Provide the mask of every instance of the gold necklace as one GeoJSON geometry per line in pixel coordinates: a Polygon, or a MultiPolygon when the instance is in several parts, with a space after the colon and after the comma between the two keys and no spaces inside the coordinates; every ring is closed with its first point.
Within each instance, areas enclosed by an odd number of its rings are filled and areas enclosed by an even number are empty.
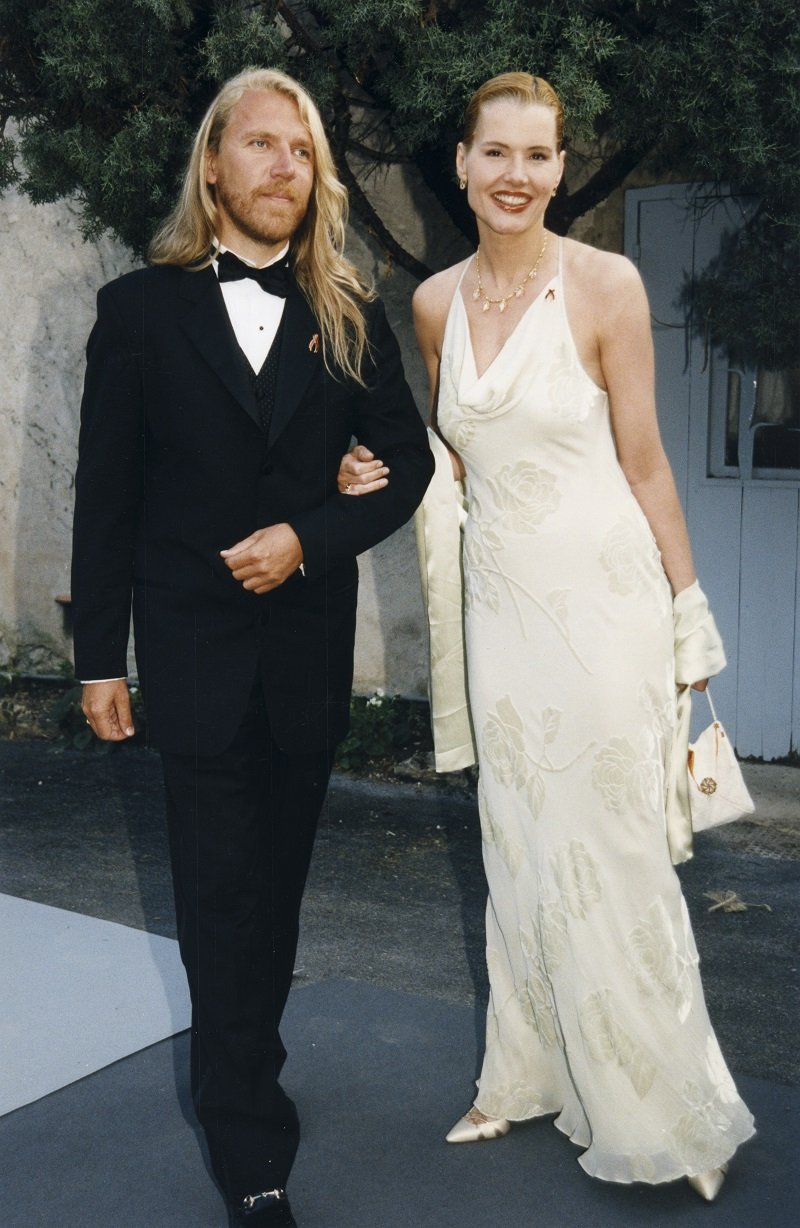
{"type": "Polygon", "coordinates": [[[481,310],[486,313],[492,305],[498,305],[500,313],[504,312],[507,304],[512,298],[521,297],[528,282],[536,278],[538,269],[546,249],[549,236],[545,233],[544,242],[534,265],[515,289],[505,296],[498,298],[490,297],[484,289],[481,278],[480,267],[480,245],[476,252],[476,266],[477,286],[473,293],[472,298],[476,301],[482,298],[484,302],[481,310]]]}

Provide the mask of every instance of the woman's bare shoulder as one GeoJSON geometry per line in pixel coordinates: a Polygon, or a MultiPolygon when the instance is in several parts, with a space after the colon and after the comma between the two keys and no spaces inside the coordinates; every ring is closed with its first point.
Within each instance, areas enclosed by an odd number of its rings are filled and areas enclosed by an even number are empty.
{"type": "Polygon", "coordinates": [[[634,264],[626,257],[617,253],[605,251],[575,240],[565,239],[564,259],[568,278],[579,290],[587,292],[596,301],[611,298],[623,292],[642,292],[641,278],[634,264]]]}
{"type": "Polygon", "coordinates": [[[648,300],[637,267],[626,257],[615,252],[603,252],[599,248],[567,238],[564,250],[564,260],[568,297],[573,298],[575,310],[581,312],[581,304],[589,314],[603,334],[623,317],[633,319],[649,318],[648,300]]]}
{"type": "Polygon", "coordinates": [[[412,308],[416,322],[429,328],[445,321],[462,272],[467,262],[463,261],[435,274],[418,285],[412,299],[412,308]]]}

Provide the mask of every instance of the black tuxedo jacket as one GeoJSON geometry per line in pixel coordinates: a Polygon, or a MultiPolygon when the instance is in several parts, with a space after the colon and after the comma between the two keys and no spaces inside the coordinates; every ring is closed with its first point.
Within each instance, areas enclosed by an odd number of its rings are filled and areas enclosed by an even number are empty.
{"type": "Polygon", "coordinates": [[[88,343],[76,482],[72,584],[76,676],[87,680],[124,676],[132,602],[137,664],[153,743],[177,754],[215,754],[226,748],[238,726],[260,668],[272,732],[285,751],[315,750],[346,733],[351,685],[357,585],[356,555],[389,535],[411,516],[430,479],[432,464],[426,433],[405,380],[398,347],[379,300],[366,305],[370,353],[366,366],[367,388],[326,371],[318,321],[295,286],[286,301],[275,407],[267,437],[260,426],[249,369],[235,339],[215,273],[161,265],[131,273],[104,287],[98,295],[98,318],[88,343]],[[260,528],[285,521],[292,525],[302,544],[305,568],[267,595],[249,593],[234,579],[218,553],[260,528]],[[335,489],[339,461],[354,435],[392,468],[389,487],[366,498],[340,496],[335,489]]]}

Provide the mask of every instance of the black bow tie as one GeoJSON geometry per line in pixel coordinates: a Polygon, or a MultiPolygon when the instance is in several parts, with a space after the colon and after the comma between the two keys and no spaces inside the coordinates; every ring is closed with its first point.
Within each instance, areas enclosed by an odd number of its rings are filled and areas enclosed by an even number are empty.
{"type": "Polygon", "coordinates": [[[266,292],[283,298],[287,297],[289,286],[289,277],[288,260],[284,260],[261,268],[256,268],[246,264],[230,251],[225,251],[217,257],[219,283],[247,278],[253,278],[266,292]]]}

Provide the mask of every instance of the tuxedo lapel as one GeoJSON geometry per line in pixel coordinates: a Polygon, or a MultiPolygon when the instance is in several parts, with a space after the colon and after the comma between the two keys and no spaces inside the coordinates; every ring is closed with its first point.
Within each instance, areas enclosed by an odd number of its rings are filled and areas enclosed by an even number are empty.
{"type": "Polygon", "coordinates": [[[283,328],[274,405],[268,439],[269,447],[273,444],[290,419],[301,399],[315,370],[321,370],[324,363],[319,326],[301,291],[293,282],[288,294],[283,319],[283,328]]]}
{"type": "Polygon", "coordinates": [[[252,384],[248,374],[246,361],[239,346],[227,312],[214,270],[210,266],[197,272],[183,271],[179,291],[181,302],[180,324],[195,346],[201,357],[214,371],[237,401],[256,423],[260,425],[259,412],[252,384]]]}

